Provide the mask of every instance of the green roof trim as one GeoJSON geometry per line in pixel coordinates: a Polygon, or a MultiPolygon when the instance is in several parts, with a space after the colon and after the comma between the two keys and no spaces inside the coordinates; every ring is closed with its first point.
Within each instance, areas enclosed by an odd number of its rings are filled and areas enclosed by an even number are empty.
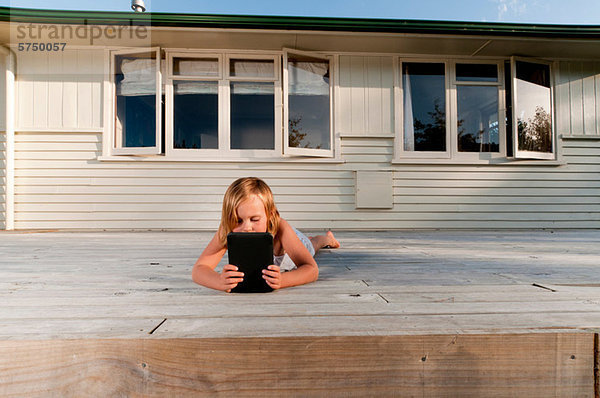
{"type": "Polygon", "coordinates": [[[141,25],[161,27],[188,27],[230,29],[257,29],[272,30],[362,32],[465,35],[537,37],[556,38],[585,38],[600,39],[600,25],[560,25],[442,21],[379,19],[276,16],[226,15],[183,14],[171,13],[151,13],[51,10],[0,7],[0,21],[9,21],[23,23],[51,23],[60,24],[141,25]]]}

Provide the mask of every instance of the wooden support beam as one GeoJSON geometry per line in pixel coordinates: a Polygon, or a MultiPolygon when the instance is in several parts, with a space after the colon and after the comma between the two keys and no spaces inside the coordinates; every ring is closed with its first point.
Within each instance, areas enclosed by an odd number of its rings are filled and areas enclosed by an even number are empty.
{"type": "Polygon", "coordinates": [[[312,396],[451,396],[472,397],[517,396],[538,397],[561,396],[593,397],[595,393],[595,333],[538,333],[533,334],[433,335],[253,338],[160,339],[52,340],[8,340],[0,342],[0,396],[183,396],[203,394],[247,396],[281,396],[285,395],[312,396]]]}

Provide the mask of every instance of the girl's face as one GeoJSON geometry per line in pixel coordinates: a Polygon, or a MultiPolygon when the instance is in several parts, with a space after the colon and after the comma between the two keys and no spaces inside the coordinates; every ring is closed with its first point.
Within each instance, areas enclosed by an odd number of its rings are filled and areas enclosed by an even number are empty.
{"type": "Polygon", "coordinates": [[[267,218],[264,205],[261,199],[256,195],[252,195],[246,200],[239,204],[237,210],[238,220],[233,232],[267,232],[267,218]]]}

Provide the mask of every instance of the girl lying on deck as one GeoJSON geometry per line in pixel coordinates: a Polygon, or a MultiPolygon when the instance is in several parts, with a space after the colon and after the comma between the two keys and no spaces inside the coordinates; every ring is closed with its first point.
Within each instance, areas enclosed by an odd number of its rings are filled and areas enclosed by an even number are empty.
{"type": "Polygon", "coordinates": [[[263,270],[263,277],[271,288],[276,289],[310,283],[318,279],[318,265],[313,257],[319,249],[324,247],[337,248],[341,246],[331,231],[319,236],[307,237],[281,218],[275,205],[273,195],[267,184],[259,178],[248,177],[235,180],[228,188],[224,196],[221,222],[218,230],[194,265],[192,273],[193,282],[214,289],[229,292],[242,281],[244,276],[235,265],[228,264],[224,266],[222,272],[218,273],[215,268],[227,250],[227,233],[232,232],[268,232],[273,235],[274,264],[268,266],[268,270],[263,270]]]}

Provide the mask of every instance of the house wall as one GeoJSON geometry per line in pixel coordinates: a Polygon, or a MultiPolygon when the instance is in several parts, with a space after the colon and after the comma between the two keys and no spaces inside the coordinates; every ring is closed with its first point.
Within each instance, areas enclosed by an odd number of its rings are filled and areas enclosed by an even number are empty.
{"type": "MultiPolygon", "coordinates": [[[[310,229],[333,228],[355,229],[448,228],[600,228],[600,141],[593,139],[567,139],[562,142],[565,166],[502,165],[391,164],[393,153],[392,57],[341,56],[339,72],[341,153],[345,163],[337,164],[308,163],[186,162],[151,161],[98,161],[102,151],[101,102],[96,60],[79,69],[76,82],[69,73],[64,73],[50,82],[43,73],[19,74],[18,131],[16,135],[15,229],[38,228],[214,229],[218,226],[222,196],[227,186],[237,177],[252,175],[264,178],[272,188],[282,215],[300,228],[310,229]],[[355,173],[358,169],[393,172],[393,209],[355,209],[355,173]],[[66,97],[75,92],[79,95],[76,102],[66,97]],[[32,116],[28,116],[27,109],[33,109],[32,116]],[[91,69],[94,73],[80,73],[91,69]]],[[[101,59],[101,51],[88,52],[83,55],[65,54],[67,59],[101,59]]],[[[559,118],[559,134],[564,134],[564,119],[559,118]]]]}
{"type": "Polygon", "coordinates": [[[17,72],[18,86],[16,122],[20,131],[32,130],[37,131],[44,130],[63,131],[91,130],[100,131],[102,126],[102,95],[101,91],[104,74],[103,50],[96,50],[71,48],[61,52],[18,52],[17,57],[17,72]]]}
{"type": "Polygon", "coordinates": [[[6,163],[6,135],[5,131],[6,127],[6,66],[6,61],[4,56],[0,56],[0,230],[6,229],[6,185],[7,181],[6,174],[7,176],[6,163]]]}
{"type": "Polygon", "coordinates": [[[559,78],[557,82],[557,102],[559,129],[563,134],[576,135],[596,136],[600,135],[600,62],[572,62],[564,61],[559,63],[559,78]]]}

